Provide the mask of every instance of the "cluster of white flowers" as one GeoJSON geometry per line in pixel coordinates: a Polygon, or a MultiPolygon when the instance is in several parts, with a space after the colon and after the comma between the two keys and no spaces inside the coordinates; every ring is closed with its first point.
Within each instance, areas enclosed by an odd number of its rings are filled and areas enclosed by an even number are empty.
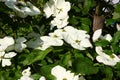
{"type": "MultiPolygon", "coordinates": [[[[21,75],[20,79],[17,80],[35,80],[29,76],[31,76],[31,70],[30,72],[31,68],[29,66],[28,68],[23,70],[22,73],[22,77],[21,75]]],[[[41,80],[46,80],[44,76],[42,76],[38,79],[41,80]]]]}
{"type": "Polygon", "coordinates": [[[32,48],[41,49],[39,50],[44,50],[51,46],[62,46],[63,44],[63,40],[69,44],[74,48],[80,50],[86,50],[84,49],[88,47],[92,47],[92,46],[89,40],[90,36],[88,35],[86,31],[82,30],[79,30],[71,26],[67,26],[68,22],[67,21],[68,17],[69,19],[68,12],[69,11],[71,7],[69,2],[67,2],[64,0],[51,0],[45,4],[44,11],[47,19],[48,18],[51,16],[55,17],[53,18],[55,19],[51,21],[52,25],[57,26],[58,30],[57,28],[54,32],[50,33],[49,32],[49,36],[42,36],[40,37],[33,41],[31,41],[27,43],[28,47],[32,48]]]}
{"type": "Polygon", "coordinates": [[[14,52],[10,52],[13,50],[17,51],[15,52],[20,52],[27,47],[26,44],[23,43],[27,40],[26,39],[22,37],[17,39],[16,40],[15,42],[14,39],[12,37],[8,36],[7,36],[2,39],[0,39],[0,62],[2,62],[2,67],[9,66],[11,65],[11,61],[10,61],[12,57],[16,56],[18,54],[14,52]],[[6,54],[6,52],[7,52],[7,53],[6,54]]]}
{"type": "Polygon", "coordinates": [[[65,27],[68,23],[67,21],[69,17],[68,15],[68,11],[69,11],[71,7],[69,2],[67,2],[64,0],[50,0],[50,1],[46,3],[44,7],[44,11],[47,19],[48,18],[51,16],[55,17],[54,18],[51,22],[52,27],[53,26],[57,26],[57,28],[61,28],[65,27]]]}
{"type": "MultiPolygon", "coordinates": [[[[51,73],[55,78],[55,80],[87,80],[82,76],[81,75],[81,74],[76,75],[69,70],[67,70],[63,67],[59,65],[56,66],[51,69],[51,73]]],[[[20,79],[17,80],[35,80],[29,76],[31,76],[30,66],[29,68],[28,66],[28,68],[22,71],[22,77],[21,75],[20,79]]],[[[42,76],[38,79],[41,80],[45,80],[47,79],[43,76],[42,76]]]]}
{"type": "Polygon", "coordinates": [[[63,40],[69,44],[74,48],[80,50],[84,50],[89,47],[92,47],[92,45],[89,40],[90,36],[88,35],[86,31],[82,30],[79,30],[71,26],[67,26],[62,29],[57,29],[53,32],[48,34],[50,35],[48,36],[42,36],[33,41],[30,41],[27,43],[28,47],[34,48],[42,50],[44,50],[51,46],[62,46],[63,44],[63,40]]]}
{"type": "Polygon", "coordinates": [[[40,14],[40,10],[31,3],[28,1],[26,3],[22,1],[12,0],[2,0],[0,1],[5,2],[5,5],[14,11],[15,11],[18,16],[24,18],[28,16],[28,15],[32,16],[35,15],[40,14]]]}
{"type": "MultiPolygon", "coordinates": [[[[96,46],[95,48],[96,52],[98,55],[97,57],[96,55],[96,60],[101,63],[106,64],[104,65],[114,66],[118,63],[116,62],[120,62],[120,58],[115,54],[113,53],[110,55],[106,54],[102,48],[101,46],[96,46]]],[[[104,37],[102,34],[102,29],[99,29],[95,31],[92,38],[94,42],[97,41],[100,37],[100,39],[104,39],[110,42],[112,40],[112,36],[110,34],[106,34],[104,37]]],[[[119,26],[117,23],[116,27],[119,32],[119,26]]]]}

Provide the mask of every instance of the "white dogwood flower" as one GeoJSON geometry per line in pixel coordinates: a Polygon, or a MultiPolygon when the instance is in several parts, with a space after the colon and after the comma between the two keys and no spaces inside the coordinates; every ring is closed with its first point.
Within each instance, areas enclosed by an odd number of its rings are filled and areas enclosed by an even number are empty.
{"type": "Polygon", "coordinates": [[[56,29],[54,32],[50,33],[49,34],[50,37],[58,38],[59,39],[63,39],[62,32],[63,34],[62,29],[56,29]]]}
{"type": "Polygon", "coordinates": [[[5,53],[4,51],[2,52],[0,52],[0,62],[2,62],[2,67],[9,66],[11,65],[11,61],[10,61],[12,57],[16,56],[16,53],[14,52],[5,53]]]}
{"type": "Polygon", "coordinates": [[[17,80],[34,80],[30,77],[31,73],[30,69],[31,69],[29,66],[28,68],[22,71],[22,77],[21,75],[20,79],[17,80]]]}
{"type": "Polygon", "coordinates": [[[44,50],[51,46],[62,46],[63,45],[63,41],[62,40],[55,37],[45,36],[41,36],[43,37],[40,37],[42,41],[42,45],[37,48],[37,49],[44,50]]]}
{"type": "Polygon", "coordinates": [[[68,20],[69,16],[65,16],[67,17],[60,19],[56,17],[57,18],[54,18],[51,22],[51,26],[57,26],[57,28],[61,28],[65,27],[68,23],[68,20]]]}
{"type": "Polygon", "coordinates": [[[86,31],[82,30],[78,30],[72,27],[72,26],[68,26],[63,29],[66,31],[63,35],[63,39],[68,43],[74,48],[80,50],[85,50],[85,48],[89,47],[93,47],[92,46],[89,40],[90,37],[87,33],[86,35],[86,31]]]}
{"type": "Polygon", "coordinates": [[[28,15],[32,16],[35,15],[40,14],[40,10],[31,3],[30,2],[26,2],[26,3],[22,1],[12,2],[14,1],[6,1],[5,4],[7,6],[11,9],[16,12],[17,15],[23,18],[27,17],[28,15]],[[17,4],[21,5],[22,6],[17,6],[17,4]]]}
{"type": "Polygon", "coordinates": [[[30,76],[31,74],[30,68],[31,69],[29,66],[28,68],[22,71],[22,75],[25,76],[30,76]]]}
{"type": "Polygon", "coordinates": [[[101,46],[97,46],[95,49],[98,55],[96,58],[97,61],[106,65],[113,66],[114,66],[118,63],[116,62],[120,62],[120,60],[115,54],[107,55],[107,54],[103,52],[103,50],[101,46]]]}
{"type": "Polygon", "coordinates": [[[55,78],[55,80],[79,80],[79,76],[77,75],[73,75],[75,74],[70,71],[68,69],[68,71],[63,67],[58,65],[54,67],[53,67],[51,71],[51,73],[55,78]]]}
{"type": "Polygon", "coordinates": [[[14,44],[14,39],[12,37],[8,36],[7,36],[2,39],[0,39],[0,51],[3,51],[8,47],[14,44]]]}
{"type": "Polygon", "coordinates": [[[64,0],[51,0],[45,4],[44,9],[45,14],[48,19],[51,15],[60,19],[61,19],[65,18],[68,14],[68,10],[69,11],[71,7],[69,2],[67,2],[64,0]]]}

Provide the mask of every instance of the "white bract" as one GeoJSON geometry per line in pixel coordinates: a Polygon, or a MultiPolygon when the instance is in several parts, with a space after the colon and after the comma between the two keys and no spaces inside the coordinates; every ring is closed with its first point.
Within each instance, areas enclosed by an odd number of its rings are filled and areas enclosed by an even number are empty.
{"type": "Polygon", "coordinates": [[[2,63],[2,67],[9,66],[11,65],[11,61],[10,61],[12,57],[16,56],[16,53],[14,52],[5,53],[4,51],[2,52],[0,52],[0,62],[2,63]]]}
{"type": "Polygon", "coordinates": [[[105,34],[107,35],[103,36],[103,40],[104,39],[110,42],[112,40],[112,36],[109,34],[105,34]]]}
{"type": "Polygon", "coordinates": [[[102,33],[102,29],[99,29],[95,31],[92,38],[93,42],[98,41],[98,39],[104,39],[110,42],[112,40],[112,36],[109,34],[107,34],[103,36],[102,33]]]}
{"type": "Polygon", "coordinates": [[[119,32],[120,30],[120,24],[117,24],[116,27],[119,32]]]}
{"type": "Polygon", "coordinates": [[[50,37],[58,38],[59,39],[63,39],[62,32],[63,34],[62,29],[56,29],[54,32],[50,33],[49,34],[50,37]]]}
{"type": "Polygon", "coordinates": [[[72,27],[72,26],[68,26],[64,28],[65,32],[63,34],[63,39],[68,43],[74,48],[80,50],[85,50],[85,48],[89,47],[93,47],[92,46],[89,40],[90,36],[87,34],[86,35],[86,31],[82,30],[78,30],[72,27]]]}
{"type": "Polygon", "coordinates": [[[75,74],[70,71],[68,69],[68,71],[63,67],[58,65],[54,67],[53,67],[51,71],[51,73],[55,78],[55,80],[79,80],[79,75],[73,75],[75,74]]]}
{"type": "Polygon", "coordinates": [[[115,54],[107,55],[107,54],[103,52],[103,50],[101,46],[97,46],[95,49],[98,55],[96,58],[97,61],[106,65],[113,66],[114,66],[118,63],[116,62],[120,62],[120,60],[115,54]]]}
{"type": "Polygon", "coordinates": [[[68,23],[68,20],[69,16],[65,16],[67,17],[61,19],[57,18],[54,18],[51,22],[51,26],[57,26],[57,28],[61,28],[65,27],[68,23]]]}
{"type": "Polygon", "coordinates": [[[92,38],[93,42],[97,41],[100,37],[102,34],[102,29],[100,29],[96,30],[93,34],[93,37],[92,38]]]}
{"type": "Polygon", "coordinates": [[[37,48],[37,49],[44,50],[50,47],[51,46],[62,46],[63,45],[63,41],[61,39],[54,37],[47,36],[44,36],[40,37],[42,41],[42,45],[38,47],[37,48]]]}
{"type": "Polygon", "coordinates": [[[42,76],[38,79],[41,80],[45,80],[47,79],[43,76],[42,76]]]}
{"type": "Polygon", "coordinates": [[[8,36],[7,36],[2,39],[0,39],[0,51],[3,51],[8,47],[14,44],[14,39],[12,37],[8,36]]]}
{"type": "Polygon", "coordinates": [[[34,80],[30,77],[31,73],[30,69],[31,69],[29,66],[28,68],[22,71],[22,75],[20,79],[17,80],[34,80]]]}

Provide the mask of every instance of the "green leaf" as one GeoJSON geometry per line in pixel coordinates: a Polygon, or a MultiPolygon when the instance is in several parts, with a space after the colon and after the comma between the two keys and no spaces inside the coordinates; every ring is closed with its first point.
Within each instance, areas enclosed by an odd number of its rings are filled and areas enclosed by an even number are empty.
{"type": "Polygon", "coordinates": [[[37,61],[42,60],[43,60],[48,53],[52,51],[52,48],[49,48],[43,51],[37,50],[33,50],[30,54],[26,56],[26,59],[21,62],[23,65],[29,65],[37,61]]]}
{"type": "Polygon", "coordinates": [[[103,73],[104,73],[106,78],[103,80],[112,80],[113,74],[112,68],[107,66],[105,66],[101,69],[103,73]]]}
{"type": "Polygon", "coordinates": [[[120,13],[114,12],[113,15],[113,19],[119,19],[120,17],[120,13]]]}
{"type": "Polygon", "coordinates": [[[83,15],[89,14],[88,13],[88,12],[92,6],[93,7],[95,5],[94,0],[85,0],[84,3],[84,7],[82,11],[83,15]]]}
{"type": "Polygon", "coordinates": [[[119,42],[120,40],[120,31],[118,31],[114,34],[113,41],[114,44],[119,42]]]}
{"type": "Polygon", "coordinates": [[[114,11],[118,13],[120,13],[120,4],[118,4],[115,6],[115,10],[114,11]]]}
{"type": "Polygon", "coordinates": [[[70,66],[69,62],[71,59],[71,54],[72,53],[68,52],[66,54],[62,56],[61,61],[61,65],[65,65],[70,66]]]}
{"type": "Polygon", "coordinates": [[[47,77],[45,78],[49,78],[46,80],[54,80],[54,76],[52,75],[51,74],[51,70],[53,66],[51,65],[46,65],[42,67],[41,67],[40,71],[41,75],[47,77]]]}
{"type": "Polygon", "coordinates": [[[84,57],[85,58],[78,58],[74,60],[73,65],[73,69],[75,72],[88,75],[95,74],[98,72],[98,67],[93,66],[93,62],[89,59],[84,57]]]}
{"type": "Polygon", "coordinates": [[[109,43],[107,40],[101,39],[103,40],[99,40],[95,42],[96,47],[97,46],[101,46],[105,47],[110,44],[109,43]]]}

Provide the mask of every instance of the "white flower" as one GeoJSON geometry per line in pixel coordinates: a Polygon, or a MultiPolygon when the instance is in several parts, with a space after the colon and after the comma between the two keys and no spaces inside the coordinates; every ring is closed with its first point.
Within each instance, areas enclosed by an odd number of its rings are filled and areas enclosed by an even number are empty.
{"type": "Polygon", "coordinates": [[[2,62],[2,67],[9,66],[11,65],[11,63],[10,59],[15,56],[16,56],[16,53],[14,52],[5,53],[4,51],[2,52],[0,52],[0,62],[2,62]]]}
{"type": "Polygon", "coordinates": [[[27,41],[26,40],[24,37],[19,37],[21,38],[16,39],[15,50],[15,51],[20,52],[27,47],[26,44],[23,43],[27,41]]]}
{"type": "Polygon", "coordinates": [[[38,79],[41,80],[45,80],[47,79],[43,76],[42,76],[38,79]]]}
{"type": "Polygon", "coordinates": [[[22,71],[22,75],[20,79],[17,80],[34,80],[30,77],[31,73],[30,69],[31,69],[29,66],[28,68],[22,71]]]}
{"type": "Polygon", "coordinates": [[[22,71],[22,75],[25,76],[30,76],[31,74],[30,68],[31,69],[29,66],[28,68],[22,71]]]}
{"type": "Polygon", "coordinates": [[[120,30],[120,24],[117,24],[116,27],[119,32],[120,30]]]}
{"type": "Polygon", "coordinates": [[[8,47],[14,44],[14,39],[12,37],[8,36],[7,36],[2,39],[0,39],[0,51],[3,51],[8,47]]]}
{"type": "Polygon", "coordinates": [[[68,10],[69,11],[71,7],[69,2],[65,2],[65,0],[51,0],[45,4],[44,9],[45,14],[48,19],[51,15],[60,19],[61,19],[65,18],[68,14],[68,10]]]}
{"type": "Polygon", "coordinates": [[[27,76],[23,76],[19,79],[17,80],[35,80],[31,78],[32,77],[27,76]]]}
{"type": "Polygon", "coordinates": [[[68,14],[67,16],[61,19],[57,18],[58,17],[54,18],[55,19],[51,21],[51,25],[53,26],[57,26],[57,28],[61,28],[65,27],[68,23],[68,21],[67,21],[69,17],[68,14]]]}
{"type": "Polygon", "coordinates": [[[109,34],[105,34],[107,35],[103,36],[104,39],[110,42],[112,40],[112,36],[109,34]]]}
{"type": "Polygon", "coordinates": [[[120,60],[115,54],[107,55],[107,54],[103,52],[103,50],[101,46],[97,46],[95,49],[98,55],[96,58],[97,61],[106,65],[113,66],[117,64],[117,62],[120,62],[120,60]]]}
{"type": "Polygon", "coordinates": [[[51,71],[51,73],[54,77],[55,76],[56,79],[54,80],[79,80],[79,76],[78,75],[74,75],[74,73],[70,73],[72,72],[68,70],[68,71],[63,67],[58,65],[54,67],[53,67],[51,71]]]}
{"type": "Polygon", "coordinates": [[[67,2],[64,0],[54,0],[55,2],[55,6],[54,10],[53,15],[54,16],[60,19],[61,19],[65,18],[68,14],[68,10],[69,11],[71,7],[69,2],[67,2]]]}
{"type": "Polygon", "coordinates": [[[14,1],[6,1],[5,4],[7,6],[11,9],[13,9],[13,11],[15,11],[17,15],[23,18],[27,17],[28,15],[32,16],[35,15],[40,14],[40,10],[32,4],[29,2],[26,3],[22,1],[12,2],[14,1]],[[19,7],[16,5],[18,4],[22,5],[19,7]]]}
{"type": "Polygon", "coordinates": [[[93,42],[97,41],[100,37],[102,34],[102,29],[99,29],[95,31],[92,38],[93,42]]]}
{"type": "Polygon", "coordinates": [[[63,33],[63,39],[73,47],[73,48],[81,50],[86,50],[84,49],[88,47],[92,47],[92,46],[89,40],[90,37],[87,33],[86,35],[86,31],[82,30],[78,30],[70,26],[68,26],[63,29],[67,32],[63,33]]]}
{"type": "Polygon", "coordinates": [[[49,36],[54,38],[63,39],[62,32],[63,34],[62,29],[56,29],[53,33],[49,33],[49,36]]]}
{"type": "Polygon", "coordinates": [[[60,39],[48,36],[44,36],[40,37],[43,42],[41,43],[43,44],[36,49],[44,50],[51,46],[62,46],[63,45],[63,41],[60,39]]]}

